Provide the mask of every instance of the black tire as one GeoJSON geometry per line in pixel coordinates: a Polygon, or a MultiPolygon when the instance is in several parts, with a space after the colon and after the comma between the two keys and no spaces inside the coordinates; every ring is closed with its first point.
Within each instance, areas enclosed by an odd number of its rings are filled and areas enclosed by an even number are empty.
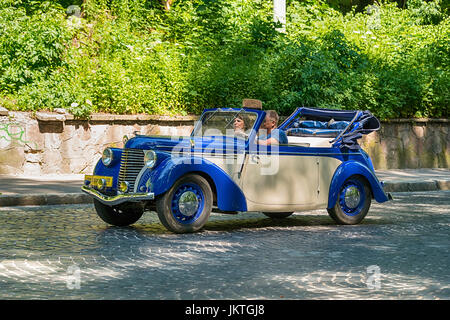
{"type": "Polygon", "coordinates": [[[265,215],[270,218],[277,219],[287,218],[293,214],[293,212],[261,212],[265,215]]]}
{"type": "Polygon", "coordinates": [[[332,208],[327,210],[331,218],[339,224],[352,225],[360,223],[368,213],[371,203],[372,196],[370,188],[366,180],[358,176],[352,176],[346,180],[339,190],[338,197],[335,206],[332,208]],[[359,195],[354,198],[351,206],[346,203],[351,201],[346,199],[345,195],[349,192],[349,188],[353,188],[358,191],[359,195]]]}
{"type": "Polygon", "coordinates": [[[195,174],[189,174],[179,179],[166,193],[156,199],[156,210],[161,223],[169,230],[176,233],[191,233],[200,230],[205,224],[209,218],[212,208],[213,194],[210,186],[206,179],[199,175],[195,174]],[[183,197],[191,197],[191,202],[187,206],[183,206],[183,197]]]}
{"type": "Polygon", "coordinates": [[[110,206],[106,205],[95,199],[94,200],[94,205],[97,213],[100,218],[105,222],[112,225],[117,226],[127,226],[132,224],[138,221],[144,213],[144,209],[142,203],[126,203],[115,206],[110,206]]]}

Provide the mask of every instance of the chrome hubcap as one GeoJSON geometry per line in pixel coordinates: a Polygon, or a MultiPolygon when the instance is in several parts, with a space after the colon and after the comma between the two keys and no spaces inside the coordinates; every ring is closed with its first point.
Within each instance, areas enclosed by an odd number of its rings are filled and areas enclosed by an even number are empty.
{"type": "Polygon", "coordinates": [[[347,207],[353,209],[357,207],[359,205],[361,197],[360,194],[359,190],[356,187],[352,186],[348,188],[347,188],[345,192],[345,203],[347,207]]]}
{"type": "Polygon", "coordinates": [[[179,205],[179,210],[183,215],[188,216],[192,216],[197,212],[199,205],[199,201],[196,194],[194,192],[190,191],[186,191],[180,196],[179,205]]]}

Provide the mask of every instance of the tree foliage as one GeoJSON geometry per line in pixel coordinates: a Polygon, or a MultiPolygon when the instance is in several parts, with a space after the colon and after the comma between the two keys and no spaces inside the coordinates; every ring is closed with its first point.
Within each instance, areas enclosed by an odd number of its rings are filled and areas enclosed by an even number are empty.
{"type": "Polygon", "coordinates": [[[0,0],[0,103],[10,109],[35,110],[65,108],[77,116],[84,117],[93,112],[173,114],[199,113],[206,107],[240,106],[243,98],[248,97],[262,99],[265,109],[274,109],[286,115],[300,105],[344,109],[369,109],[381,118],[410,117],[449,117],[450,84],[450,31],[447,0],[395,2],[359,1],[357,6],[339,8],[341,2],[314,0],[288,1],[286,33],[278,32],[272,16],[272,1],[204,0],[174,1],[146,0],[70,0],[50,1],[0,0]]]}

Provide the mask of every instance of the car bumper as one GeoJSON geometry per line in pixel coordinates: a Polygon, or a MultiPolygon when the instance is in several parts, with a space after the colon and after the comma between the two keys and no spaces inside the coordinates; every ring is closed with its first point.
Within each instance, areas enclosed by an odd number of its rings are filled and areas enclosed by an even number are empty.
{"type": "Polygon", "coordinates": [[[155,199],[154,193],[141,193],[121,194],[114,196],[107,196],[92,188],[86,186],[82,186],[81,189],[84,193],[88,194],[102,203],[110,206],[117,205],[126,202],[135,202],[153,200],[155,199]]]}

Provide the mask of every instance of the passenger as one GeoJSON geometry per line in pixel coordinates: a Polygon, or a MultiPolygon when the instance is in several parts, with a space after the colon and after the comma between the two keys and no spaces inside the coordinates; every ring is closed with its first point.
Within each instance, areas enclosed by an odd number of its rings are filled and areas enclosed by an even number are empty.
{"type": "Polygon", "coordinates": [[[266,111],[266,116],[260,128],[261,132],[259,137],[257,143],[261,145],[282,144],[288,144],[288,139],[284,131],[277,128],[279,117],[277,113],[273,110],[266,111]]]}
{"type": "Polygon", "coordinates": [[[236,136],[240,136],[246,138],[248,137],[248,134],[246,132],[249,128],[248,129],[249,126],[247,117],[246,117],[242,115],[238,115],[234,120],[233,127],[234,125],[234,132],[236,136]]]}

